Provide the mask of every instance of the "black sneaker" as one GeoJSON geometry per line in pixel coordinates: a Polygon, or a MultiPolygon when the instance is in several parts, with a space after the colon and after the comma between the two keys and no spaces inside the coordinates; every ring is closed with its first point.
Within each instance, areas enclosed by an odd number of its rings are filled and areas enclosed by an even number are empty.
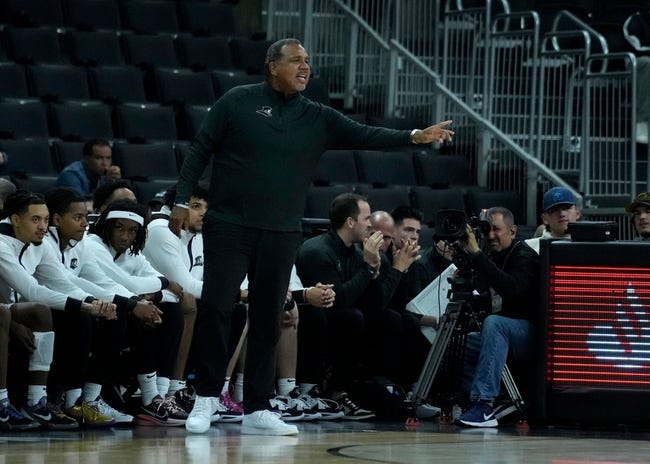
{"type": "Polygon", "coordinates": [[[315,405],[314,400],[307,394],[301,394],[298,386],[288,394],[289,400],[289,406],[296,406],[298,410],[302,411],[304,415],[303,420],[308,421],[317,420],[321,418],[321,414],[311,406],[315,405]]]}
{"type": "Polygon", "coordinates": [[[319,420],[333,420],[342,418],[344,416],[344,412],[340,405],[335,401],[331,399],[323,398],[318,386],[314,386],[306,393],[299,396],[307,405],[310,409],[320,415],[319,420]]]}
{"type": "Polygon", "coordinates": [[[178,424],[168,424],[168,413],[165,407],[163,397],[159,396],[154,397],[150,405],[142,405],[141,408],[142,413],[136,416],[136,425],[155,426],[166,426],[171,425],[175,426],[178,424]]]}
{"type": "Polygon", "coordinates": [[[194,405],[195,399],[195,395],[193,390],[190,386],[174,392],[175,400],[178,406],[182,408],[185,412],[189,414],[192,410],[194,405]]]}
{"type": "Polygon", "coordinates": [[[57,430],[69,430],[76,429],[80,426],[77,421],[63,412],[60,407],[53,403],[49,403],[45,395],[35,405],[31,406],[25,405],[20,412],[25,416],[39,423],[48,429],[57,430]]]}
{"type": "Polygon", "coordinates": [[[289,398],[285,396],[279,396],[279,395],[269,400],[271,406],[270,411],[278,414],[283,421],[288,422],[303,420],[304,418],[304,412],[298,409],[296,405],[290,407],[289,402],[289,398]]]}
{"type": "Polygon", "coordinates": [[[340,405],[344,412],[343,420],[364,420],[373,418],[377,415],[375,413],[369,410],[364,409],[360,407],[355,403],[351,400],[346,392],[336,400],[340,405]]]}
{"type": "Polygon", "coordinates": [[[6,431],[9,430],[30,430],[40,427],[39,423],[23,415],[10,403],[8,399],[3,399],[0,403],[0,430],[6,431]]]}

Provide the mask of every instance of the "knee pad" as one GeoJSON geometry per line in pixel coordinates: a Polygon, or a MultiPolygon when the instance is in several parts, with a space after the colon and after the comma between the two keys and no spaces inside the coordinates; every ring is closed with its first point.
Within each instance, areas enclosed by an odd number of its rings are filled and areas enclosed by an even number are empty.
{"type": "Polygon", "coordinates": [[[54,339],[55,335],[53,331],[47,332],[33,332],[34,336],[35,349],[30,357],[29,364],[29,371],[49,371],[53,356],[54,339]]]}

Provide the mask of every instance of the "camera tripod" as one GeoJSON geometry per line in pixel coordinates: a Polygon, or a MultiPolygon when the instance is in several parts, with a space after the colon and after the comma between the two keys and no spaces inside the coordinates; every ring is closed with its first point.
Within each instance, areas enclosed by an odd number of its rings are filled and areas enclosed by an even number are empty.
{"type": "MultiPolygon", "coordinates": [[[[468,302],[462,299],[456,300],[452,298],[439,322],[438,332],[429,352],[412,397],[412,408],[414,415],[407,423],[417,423],[418,418],[431,417],[432,407],[426,403],[428,395],[443,358],[448,348],[455,330],[459,327],[465,327],[472,321],[480,326],[468,302]]],[[[521,415],[520,423],[524,424],[525,404],[507,365],[504,365],[501,379],[507,391],[512,403],[506,407],[497,410],[494,416],[498,419],[518,410],[521,415]]],[[[452,420],[448,411],[442,411],[442,422],[451,422],[452,420]]]]}

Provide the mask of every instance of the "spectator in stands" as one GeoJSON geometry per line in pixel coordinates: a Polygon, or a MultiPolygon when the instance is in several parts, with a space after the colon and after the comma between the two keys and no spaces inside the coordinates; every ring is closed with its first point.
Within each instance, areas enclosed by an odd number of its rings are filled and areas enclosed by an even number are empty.
{"type": "Polygon", "coordinates": [[[4,202],[8,195],[16,191],[16,186],[10,181],[4,178],[0,178],[0,213],[3,209],[4,202]]]}
{"type": "MultiPolygon", "coordinates": [[[[0,297],[7,302],[26,301],[46,305],[53,309],[52,316],[54,331],[34,332],[34,343],[39,349],[34,364],[38,366],[37,370],[47,373],[53,360],[52,374],[64,384],[76,375],[84,362],[75,348],[83,326],[89,318],[98,316],[111,321],[116,318],[115,305],[109,302],[96,299],[74,285],[70,280],[51,248],[42,244],[48,225],[48,211],[44,199],[39,195],[19,190],[6,197],[4,205],[5,218],[0,224],[0,297]]],[[[29,386],[27,405],[23,410],[32,418],[49,428],[68,428],[75,423],[71,416],[81,421],[95,425],[109,425],[113,423],[112,419],[101,414],[93,404],[81,403],[75,404],[63,414],[56,404],[47,401],[45,382],[29,386]]],[[[38,378],[43,381],[48,375],[42,375],[38,378]]]]}
{"type": "Polygon", "coordinates": [[[125,287],[131,292],[152,300],[161,311],[162,323],[152,327],[134,323],[132,332],[131,347],[136,359],[137,378],[141,392],[142,405],[140,414],[136,415],[136,423],[143,425],[175,426],[184,424],[188,414],[176,404],[175,395],[167,396],[183,328],[183,314],[179,303],[183,298],[183,289],[177,282],[169,280],[154,269],[141,252],[146,241],[145,208],[131,200],[119,200],[109,205],[92,226],[86,238],[102,270],[113,280],[125,287]]]}
{"type": "Polygon", "coordinates": [[[563,239],[570,239],[570,234],[567,233],[568,225],[580,219],[580,212],[576,204],[575,198],[571,191],[564,187],[554,187],[545,192],[543,199],[543,212],[541,216],[542,220],[545,225],[545,229],[541,237],[537,237],[526,240],[525,242],[538,253],[540,249],[540,241],[548,238],[563,239]]]}
{"type": "Polygon", "coordinates": [[[232,306],[244,276],[248,271],[251,284],[263,298],[249,303],[249,330],[244,397],[246,414],[242,428],[242,433],[288,435],[298,433],[297,428],[284,423],[268,410],[274,382],[274,352],[278,337],[278,317],[283,306],[292,266],[301,240],[301,219],[308,187],[319,158],[326,149],[341,145],[371,149],[401,146],[407,143],[427,143],[451,140],[453,132],[446,129],[451,120],[421,130],[403,131],[365,126],[352,121],[333,109],[311,101],[299,94],[305,90],[310,76],[309,57],[297,39],[282,39],[269,46],[265,63],[266,81],[255,85],[237,87],[228,92],[213,106],[191,146],[180,173],[177,204],[171,214],[170,227],[178,235],[187,217],[187,200],[212,156],[214,161],[209,207],[204,226],[206,267],[203,306],[199,308],[195,338],[200,359],[197,372],[197,401],[187,424],[188,431],[202,433],[209,428],[211,415],[215,411],[228,360],[227,344],[232,306]],[[287,143],[286,134],[291,134],[291,143],[287,143]]]}
{"type": "Polygon", "coordinates": [[[473,406],[459,417],[458,422],[463,425],[477,427],[497,427],[498,423],[493,406],[500,389],[501,375],[507,359],[531,360],[534,330],[533,323],[538,307],[539,269],[539,257],[527,244],[516,239],[517,230],[512,213],[504,207],[492,207],[487,212],[487,217],[490,224],[490,231],[487,237],[488,253],[481,251],[471,226],[467,225],[467,237],[460,242],[469,260],[469,265],[476,271],[478,278],[492,289],[492,313],[485,318],[480,335],[480,352],[471,387],[470,396],[473,406]]]}
{"type": "Polygon", "coordinates": [[[646,192],[642,192],[629,204],[626,206],[625,211],[632,216],[636,235],[636,240],[650,240],[650,193],[646,192]]]}
{"type": "Polygon", "coordinates": [[[64,187],[70,187],[82,195],[90,197],[98,186],[104,183],[121,179],[120,167],[112,164],[112,150],[110,144],[105,139],[93,139],[88,141],[84,144],[82,159],[74,162],[65,167],[60,173],[55,186],[64,187]]]}

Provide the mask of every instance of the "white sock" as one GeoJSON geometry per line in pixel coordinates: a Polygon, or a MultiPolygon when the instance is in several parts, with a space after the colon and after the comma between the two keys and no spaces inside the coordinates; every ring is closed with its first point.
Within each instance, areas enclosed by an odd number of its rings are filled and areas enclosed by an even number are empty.
{"type": "Polygon", "coordinates": [[[173,379],[170,381],[169,388],[167,394],[167,396],[172,396],[178,391],[186,388],[187,387],[186,382],[185,380],[179,380],[173,379]]]}
{"type": "Polygon", "coordinates": [[[165,377],[162,377],[158,376],[156,382],[158,392],[163,398],[166,397],[170,387],[170,379],[165,377]]]}
{"type": "Polygon", "coordinates": [[[27,405],[32,406],[38,403],[40,399],[47,395],[46,389],[46,385],[28,385],[27,396],[27,405]]]}
{"type": "Polygon", "coordinates": [[[78,399],[80,398],[82,393],[82,388],[77,388],[79,389],[74,389],[66,391],[65,394],[65,409],[69,409],[73,407],[78,399]]]}
{"type": "Polygon", "coordinates": [[[232,399],[237,402],[242,402],[243,400],[243,393],[244,377],[243,373],[239,373],[241,374],[237,374],[233,391],[233,394],[232,399]]]}
{"type": "Polygon", "coordinates": [[[316,384],[304,383],[302,383],[299,385],[300,393],[303,394],[309,393],[309,392],[312,388],[316,386],[316,384]]]}
{"type": "Polygon", "coordinates": [[[230,384],[230,378],[228,375],[225,379],[224,384],[222,388],[221,395],[225,395],[228,391],[230,384]]]}
{"type": "Polygon", "coordinates": [[[8,399],[8,390],[5,388],[1,389],[0,390],[0,401],[2,401],[6,399],[8,399]]]}
{"type": "Polygon", "coordinates": [[[141,393],[141,397],[143,405],[148,406],[152,401],[154,397],[159,396],[157,385],[157,378],[156,371],[148,374],[138,374],[137,379],[140,386],[141,393]]]}
{"type": "Polygon", "coordinates": [[[278,378],[277,381],[277,391],[278,395],[283,396],[287,396],[296,386],[296,378],[278,378]]]}
{"type": "Polygon", "coordinates": [[[83,397],[84,401],[89,402],[97,400],[101,393],[101,388],[102,388],[101,384],[92,383],[90,382],[86,382],[83,387],[82,392],[83,397]]]}

